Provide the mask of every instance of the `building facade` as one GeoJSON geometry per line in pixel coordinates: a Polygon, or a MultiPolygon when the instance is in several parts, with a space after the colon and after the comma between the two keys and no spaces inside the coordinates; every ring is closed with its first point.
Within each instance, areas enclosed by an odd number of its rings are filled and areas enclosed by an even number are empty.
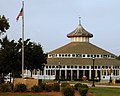
{"type": "MultiPolygon", "coordinates": [[[[110,80],[110,78],[115,79],[119,79],[120,77],[120,61],[115,58],[117,57],[113,54],[91,43],[90,43],[89,39],[93,37],[93,34],[92,34],[85,30],[81,24],[79,24],[75,30],[67,35],[67,37],[71,39],[71,42],[63,46],[48,53],[48,63],[45,67],[43,72],[41,71],[37,71],[33,73],[33,76],[36,78],[45,79],[68,80],[82,80],[84,75],[84,78],[85,76],[87,80],[91,80],[94,77],[99,80],[110,80]]],[[[27,71],[25,72],[27,73],[27,71]]],[[[25,74],[27,75],[29,74],[25,74]]]]}

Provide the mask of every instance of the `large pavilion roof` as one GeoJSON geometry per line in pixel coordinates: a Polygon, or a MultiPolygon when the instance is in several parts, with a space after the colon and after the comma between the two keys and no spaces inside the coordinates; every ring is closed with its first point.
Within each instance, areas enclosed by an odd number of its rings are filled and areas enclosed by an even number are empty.
{"type": "Polygon", "coordinates": [[[70,43],[69,43],[63,46],[48,53],[49,54],[66,54],[64,53],[69,54],[100,54],[111,55],[115,55],[103,49],[92,44],[88,42],[72,42],[70,43]]]}
{"type": "MultiPolygon", "coordinates": [[[[65,45],[50,52],[47,54],[89,54],[94,55],[96,54],[100,55],[98,54],[102,55],[115,56],[115,55],[91,43],[87,42],[80,42],[74,41],[76,42],[71,42],[65,45]]],[[[51,58],[48,58],[48,64],[51,65],[58,65],[59,61],[61,65],[93,65],[93,62],[92,58],[79,58],[75,57],[77,58],[73,57],[75,58],[67,57],[58,57],[54,58],[55,57],[51,58]]],[[[89,38],[94,36],[93,35],[84,29],[80,23],[79,25],[74,31],[67,35],[67,37],[71,38],[74,37],[72,38],[77,37],[85,37],[89,38]]],[[[102,57],[104,58],[95,58],[95,65],[106,65],[104,66],[108,65],[110,66],[113,65],[120,65],[120,61],[116,59],[112,58],[108,58],[102,57]]]]}
{"type": "MultiPolygon", "coordinates": [[[[93,65],[93,61],[92,58],[48,58],[48,64],[51,65],[58,65],[59,61],[61,65],[83,65],[81,66],[88,65],[93,65]]],[[[100,59],[96,58],[94,63],[96,67],[97,66],[101,65],[105,66],[109,66],[108,65],[110,66],[112,65],[119,66],[120,64],[120,60],[114,59],[106,59],[108,58],[100,59]]]]}

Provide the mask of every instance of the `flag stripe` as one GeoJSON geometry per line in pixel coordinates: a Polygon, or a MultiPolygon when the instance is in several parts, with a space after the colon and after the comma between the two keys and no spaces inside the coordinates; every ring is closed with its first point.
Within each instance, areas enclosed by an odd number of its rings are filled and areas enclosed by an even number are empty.
{"type": "Polygon", "coordinates": [[[23,15],[23,8],[21,8],[21,10],[18,15],[16,19],[17,22],[19,18],[19,17],[23,15]]]}

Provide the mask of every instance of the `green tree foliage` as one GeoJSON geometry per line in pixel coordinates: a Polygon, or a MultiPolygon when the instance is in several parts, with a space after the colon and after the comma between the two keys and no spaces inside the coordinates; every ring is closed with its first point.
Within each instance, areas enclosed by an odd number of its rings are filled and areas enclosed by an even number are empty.
{"type": "MultiPolygon", "coordinates": [[[[25,61],[25,65],[24,68],[30,70],[31,72],[31,74],[33,70],[36,69],[37,70],[38,69],[43,70],[44,67],[47,62],[47,55],[45,54],[44,53],[42,48],[40,44],[36,44],[36,43],[30,41],[30,39],[26,39],[28,40],[24,41],[24,55],[25,59],[24,57],[25,61]]],[[[22,39],[21,39],[17,42],[19,42],[19,46],[23,46],[21,45],[22,43],[22,39]]],[[[20,57],[23,57],[21,55],[20,53],[20,57]]],[[[32,77],[32,73],[31,75],[32,77]]]]}
{"type": "Polygon", "coordinates": [[[16,44],[14,40],[10,41],[8,40],[7,36],[1,40],[0,41],[1,46],[0,53],[0,64],[1,68],[0,66],[1,70],[0,68],[1,72],[1,73],[8,74],[9,73],[13,73],[14,74],[20,70],[20,63],[18,63],[19,46],[18,48],[17,44],[17,42],[16,44]]]}
{"type": "Polygon", "coordinates": [[[8,21],[4,15],[2,17],[0,14],[0,36],[1,34],[6,32],[6,30],[8,30],[10,26],[8,21]]]}
{"type": "MultiPolygon", "coordinates": [[[[22,67],[22,39],[20,38],[17,43],[13,40],[8,40],[7,36],[1,39],[0,40],[0,73],[6,74],[11,73],[14,75],[17,73],[21,73],[22,67]]],[[[31,71],[31,72],[35,69],[37,70],[38,69],[42,70],[47,62],[47,55],[45,54],[44,53],[42,48],[40,44],[36,44],[36,43],[30,41],[30,39],[26,39],[28,40],[24,41],[24,50],[25,48],[24,52],[25,60],[24,58],[25,64],[24,69],[27,69],[31,71]]],[[[10,26],[8,21],[3,14],[3,16],[0,15],[0,35],[6,33],[6,30],[8,30],[10,26]]],[[[4,78],[4,75],[3,76],[4,78]]]]}
{"type": "MultiPolygon", "coordinates": [[[[13,77],[17,75],[18,76],[20,76],[22,68],[22,54],[21,56],[22,52],[22,43],[20,38],[18,41],[19,42],[15,42],[14,40],[8,40],[7,36],[0,40],[1,47],[0,45],[0,73],[4,73],[3,74],[2,78],[5,75],[9,73],[13,73],[12,74],[13,77]]],[[[42,69],[44,68],[44,64],[48,63],[47,62],[47,55],[45,54],[44,53],[40,44],[37,44],[30,41],[30,39],[26,39],[28,40],[24,41],[24,46],[25,44],[24,49],[25,49],[24,52],[25,60],[24,58],[25,63],[24,65],[24,69],[27,69],[31,71],[31,74],[34,69],[38,70],[37,69],[43,70],[42,69]]]]}

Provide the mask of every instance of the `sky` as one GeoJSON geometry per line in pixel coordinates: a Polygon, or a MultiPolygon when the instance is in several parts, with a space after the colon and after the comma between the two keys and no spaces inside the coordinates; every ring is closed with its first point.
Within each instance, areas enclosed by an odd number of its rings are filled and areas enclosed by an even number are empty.
{"type": "MultiPolygon", "coordinates": [[[[24,0],[24,19],[25,29],[24,33],[25,39],[29,38],[34,42],[39,43],[42,45],[44,52],[49,52],[62,46],[70,42],[70,40],[66,35],[74,30],[78,25],[79,21],[79,17],[81,17],[81,23],[84,28],[89,32],[93,34],[93,38],[90,38],[90,43],[94,44],[114,54],[119,55],[120,55],[120,42],[119,44],[120,38],[119,39],[120,33],[120,10],[119,12],[120,6],[120,0],[24,0]]],[[[5,15],[5,17],[9,19],[10,27],[8,31],[7,29],[7,35],[10,40],[17,40],[22,37],[22,18],[20,17],[18,21],[19,22],[16,22],[16,18],[22,6],[22,0],[0,0],[1,1],[0,6],[0,15],[5,15]]]]}

